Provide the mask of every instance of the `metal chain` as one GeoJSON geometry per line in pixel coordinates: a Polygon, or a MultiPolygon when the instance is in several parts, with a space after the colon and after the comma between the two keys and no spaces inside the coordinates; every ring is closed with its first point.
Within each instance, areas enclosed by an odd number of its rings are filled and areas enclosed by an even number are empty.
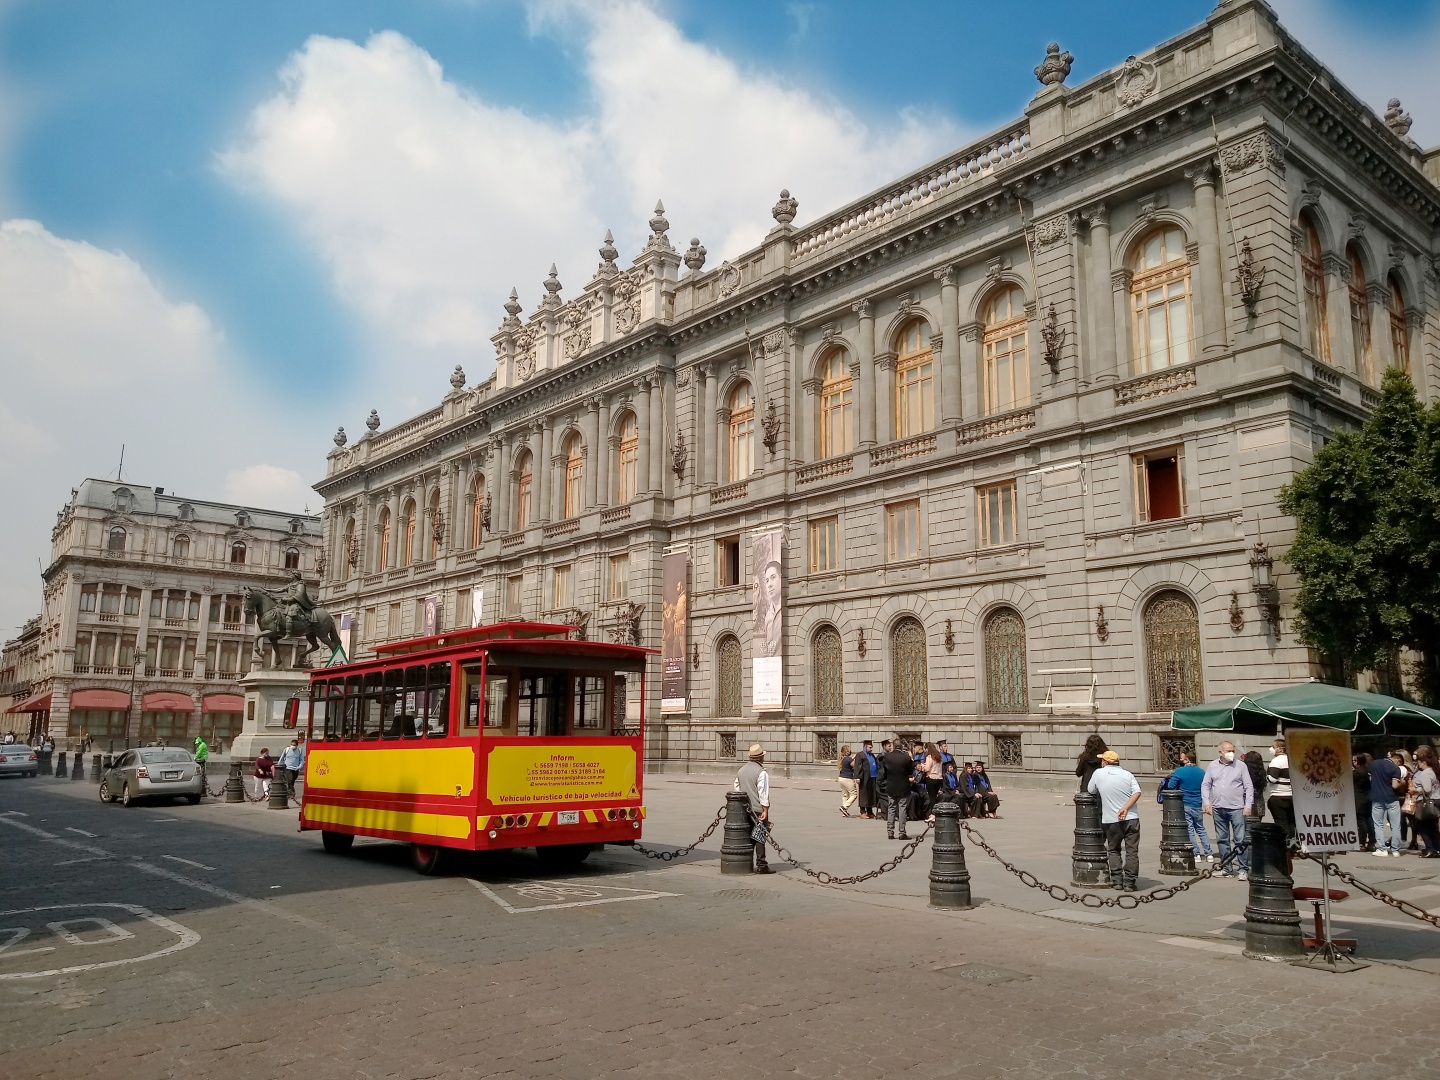
{"type": "Polygon", "coordinates": [[[1292,855],[1325,865],[1328,871],[1359,890],[1415,919],[1440,927],[1440,914],[1432,913],[1416,905],[1387,893],[1360,880],[1323,856],[1298,850],[1292,848],[1292,855]]]}
{"type": "Polygon", "coordinates": [[[1076,903],[1088,908],[1114,907],[1129,910],[1144,904],[1172,898],[1224,868],[1226,864],[1241,853],[1238,849],[1234,850],[1219,863],[1199,872],[1194,876],[1171,886],[1163,887],[1139,894],[1125,893],[1110,898],[1091,892],[1075,893],[1064,887],[1043,882],[1027,871],[1019,869],[999,855],[980,833],[963,820],[958,823],[983,851],[1027,886],[1044,892],[1053,899],[1076,903]]]}
{"type": "Polygon", "coordinates": [[[722,805],[715,818],[696,840],[688,846],[672,851],[661,851],[647,848],[638,843],[633,844],[633,848],[648,858],[661,860],[667,862],[688,854],[705,841],[715,830],[723,819],[725,814],[725,807],[722,805]]]}
{"type": "Polygon", "coordinates": [[[902,848],[895,856],[881,864],[877,869],[853,876],[836,876],[824,871],[817,871],[797,861],[788,850],[780,845],[774,838],[772,829],[766,830],[766,841],[782,859],[824,885],[852,885],[876,878],[899,867],[899,865],[912,856],[932,831],[928,825],[918,835],[902,848]]]}

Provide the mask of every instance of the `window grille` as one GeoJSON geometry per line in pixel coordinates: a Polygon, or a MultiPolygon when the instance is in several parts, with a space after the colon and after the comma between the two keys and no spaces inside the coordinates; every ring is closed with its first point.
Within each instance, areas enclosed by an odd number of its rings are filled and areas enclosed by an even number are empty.
{"type": "Polygon", "coordinates": [[[1161,769],[1175,769],[1181,765],[1180,756],[1182,751],[1189,755],[1192,762],[1196,760],[1195,740],[1193,736],[1160,736],[1160,760],[1158,764],[1161,769]]]}
{"type": "Polygon", "coordinates": [[[1197,610],[1187,596],[1175,591],[1159,593],[1146,607],[1143,618],[1149,693],[1150,711],[1169,711],[1200,703],[1203,698],[1200,641],[1197,610]]]}
{"type": "Polygon", "coordinates": [[[732,759],[737,756],[736,733],[732,732],[720,732],[718,736],[718,757],[724,759],[732,759]]]}
{"type": "Polygon", "coordinates": [[[996,713],[1024,713],[1029,711],[1025,627],[1021,616],[1012,609],[1002,609],[990,615],[984,624],[983,635],[988,712],[996,713]]]}
{"type": "Polygon", "coordinates": [[[816,733],[816,754],[815,761],[823,763],[835,763],[838,759],[838,733],[816,733]]]}
{"type": "Polygon", "coordinates": [[[717,648],[716,681],[716,715],[723,717],[740,716],[742,711],[742,662],[740,642],[732,635],[726,635],[720,641],[717,648]]]}
{"type": "Polygon", "coordinates": [[[844,714],[843,685],[843,648],[841,636],[835,628],[827,625],[820,628],[815,635],[813,653],[813,675],[815,682],[814,713],[820,716],[838,716],[844,714]]]}
{"type": "Polygon", "coordinates": [[[928,683],[925,632],[920,622],[912,617],[906,617],[897,624],[892,637],[892,658],[894,710],[897,715],[923,715],[928,713],[928,683]]]}
{"type": "Polygon", "coordinates": [[[993,756],[993,763],[998,766],[1021,768],[1024,764],[1023,755],[1023,745],[1022,734],[996,734],[992,736],[994,749],[993,756]]]}

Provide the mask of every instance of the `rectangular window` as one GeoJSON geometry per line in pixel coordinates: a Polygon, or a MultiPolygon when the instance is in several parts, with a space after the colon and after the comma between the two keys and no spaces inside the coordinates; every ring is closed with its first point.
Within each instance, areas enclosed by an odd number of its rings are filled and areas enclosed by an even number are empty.
{"type": "Polygon", "coordinates": [[[1158,521],[1183,517],[1186,512],[1184,494],[1182,449],[1177,446],[1134,456],[1137,519],[1141,522],[1158,521]]]}
{"type": "Polygon", "coordinates": [[[717,544],[718,587],[732,587],[741,584],[741,570],[740,541],[738,537],[720,539],[717,544]]]}
{"type": "Polygon", "coordinates": [[[118,614],[120,610],[121,598],[121,587],[117,585],[104,585],[100,599],[100,612],[104,614],[118,614]]]}
{"type": "Polygon", "coordinates": [[[127,616],[138,616],[140,612],[141,596],[141,592],[135,589],[127,588],[124,599],[124,614],[127,616]]]}
{"type": "Polygon", "coordinates": [[[628,597],[629,558],[628,553],[611,556],[609,560],[609,583],[608,596],[610,600],[622,600],[628,597]]]}
{"type": "Polygon", "coordinates": [[[237,671],[240,643],[233,641],[225,641],[220,644],[219,659],[219,671],[226,673],[233,673],[237,671]]]}
{"type": "Polygon", "coordinates": [[[182,592],[170,592],[167,597],[165,611],[165,618],[183,620],[186,612],[187,598],[186,594],[182,592]]]}
{"type": "Polygon", "coordinates": [[[557,610],[569,608],[572,604],[572,569],[570,565],[556,566],[553,572],[553,599],[552,608],[557,610]]]}
{"type": "Polygon", "coordinates": [[[192,595],[189,601],[188,613],[187,617],[188,621],[198,621],[200,613],[200,601],[198,596],[192,595]]]}
{"type": "Polygon", "coordinates": [[[604,676],[574,676],[575,713],[574,729],[578,731],[609,731],[605,716],[606,680],[604,676]]]}
{"type": "Polygon", "coordinates": [[[91,647],[91,634],[82,632],[76,635],[74,663],[76,670],[88,669],[90,663],[91,647]]]}
{"type": "Polygon", "coordinates": [[[530,525],[532,518],[532,494],[533,474],[527,467],[521,474],[517,483],[516,506],[516,525],[517,531],[523,531],[530,525]]]}
{"type": "Polygon", "coordinates": [[[134,666],[136,639],[135,635],[126,635],[120,639],[117,660],[117,670],[119,674],[128,674],[134,666]]]}
{"type": "Polygon", "coordinates": [[[231,624],[239,624],[242,619],[243,604],[240,598],[227,595],[224,599],[224,621],[231,624]]]}
{"type": "MultiPolygon", "coordinates": [[[[154,619],[158,619],[162,617],[164,598],[164,591],[155,591],[151,593],[149,618],[154,619]]],[[[237,602],[237,611],[240,608],[237,602]]]]}
{"type": "Polygon", "coordinates": [[[932,371],[932,354],[928,350],[918,356],[902,361],[896,373],[896,438],[904,438],[920,434],[933,429],[935,416],[932,371]]]}
{"type": "Polygon", "coordinates": [[[565,734],[566,714],[566,678],[562,675],[527,675],[519,677],[517,688],[517,735],[526,736],[554,737],[565,734]]]}
{"type": "Polygon", "coordinates": [[[180,665],[180,659],[181,639],[173,637],[167,637],[162,640],[160,659],[160,666],[161,672],[178,672],[180,665]]]}
{"type": "Polygon", "coordinates": [[[94,648],[91,661],[94,666],[107,668],[113,665],[114,661],[117,639],[117,634],[96,634],[94,648]]]}
{"type": "Polygon", "coordinates": [[[810,548],[810,573],[820,573],[838,570],[840,566],[840,537],[837,517],[833,516],[810,522],[809,528],[810,548]]]}
{"type": "MultiPolygon", "coordinates": [[[[220,622],[223,608],[223,598],[219,597],[212,597],[209,604],[208,619],[209,623],[216,623],[220,622]]],[[[127,607],[128,605],[128,595],[127,597],[127,607]]]]}
{"type": "Polygon", "coordinates": [[[486,681],[484,703],[483,725],[486,730],[503,730],[509,726],[507,711],[511,679],[510,673],[500,672],[488,672],[486,681]]]}
{"type": "Polygon", "coordinates": [[[581,513],[583,506],[583,479],[584,459],[576,449],[566,460],[566,478],[564,492],[564,518],[576,518],[581,513]]]}
{"type": "Polygon", "coordinates": [[[79,607],[80,612],[94,612],[96,609],[96,604],[98,589],[98,585],[86,585],[81,588],[79,607]]]}
{"type": "Polygon", "coordinates": [[[1012,481],[978,488],[979,534],[981,547],[993,547],[1017,543],[1016,508],[1016,484],[1012,481]]]}
{"type": "Polygon", "coordinates": [[[506,615],[512,618],[517,618],[522,614],[523,576],[517,575],[508,578],[506,584],[506,615]]]}
{"type": "Polygon", "coordinates": [[[387,637],[391,640],[396,640],[402,636],[402,614],[401,603],[391,603],[388,608],[387,637]]]}
{"type": "Polygon", "coordinates": [[[427,680],[428,692],[424,717],[424,728],[426,736],[432,738],[444,738],[449,732],[450,662],[429,664],[427,680]]]}
{"type": "Polygon", "coordinates": [[[919,535],[919,500],[890,505],[886,509],[886,539],[887,557],[891,562],[915,559],[920,556],[919,535]]]}

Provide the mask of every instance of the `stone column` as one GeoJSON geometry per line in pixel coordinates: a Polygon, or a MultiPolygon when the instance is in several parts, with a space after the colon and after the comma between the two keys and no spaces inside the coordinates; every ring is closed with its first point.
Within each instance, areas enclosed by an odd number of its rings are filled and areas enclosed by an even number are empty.
{"type": "Polygon", "coordinates": [[[638,436],[637,459],[637,495],[643,495],[650,492],[650,483],[651,447],[654,435],[651,429],[651,393],[649,379],[641,378],[634,381],[636,394],[634,407],[637,421],[638,436]]]}
{"type": "Polygon", "coordinates": [[[962,415],[961,401],[962,371],[960,361],[958,288],[953,267],[946,266],[934,272],[934,276],[941,284],[941,341],[939,370],[944,377],[937,390],[937,398],[940,402],[942,424],[958,423],[962,415]]]}
{"type": "Polygon", "coordinates": [[[977,417],[983,412],[984,406],[981,396],[982,378],[981,345],[983,338],[983,325],[978,321],[971,321],[958,329],[957,351],[959,355],[959,363],[963,370],[971,373],[971,377],[962,381],[961,390],[961,416],[977,417]]]}
{"type": "Polygon", "coordinates": [[[1367,285],[1367,298],[1370,321],[1371,350],[1373,366],[1372,378],[1367,381],[1378,389],[1383,373],[1396,362],[1390,331],[1390,316],[1389,309],[1390,289],[1385,283],[1372,282],[1367,285]]]}
{"type": "Polygon", "coordinates": [[[1196,205],[1196,219],[1200,284],[1195,356],[1200,357],[1205,350],[1222,349],[1229,343],[1225,316],[1226,310],[1221,264],[1221,239],[1217,213],[1214,162],[1207,160],[1186,171],[1194,186],[1196,205]]]}
{"type": "Polygon", "coordinates": [[[1327,297],[1327,316],[1331,359],[1336,367],[1353,372],[1358,372],[1359,358],[1354,355],[1349,315],[1349,293],[1350,269],[1348,261],[1341,255],[1334,253],[1326,253],[1323,258],[1326,279],[1327,297]]]}
{"type": "MultiPolygon", "coordinates": [[[[209,592],[203,592],[199,594],[200,600],[200,625],[196,651],[196,658],[195,669],[190,673],[192,678],[201,679],[213,678],[214,673],[208,670],[208,666],[205,662],[208,643],[209,625],[209,608],[213,598],[213,594],[209,592]]],[[[123,634],[123,630],[121,635],[117,636],[117,659],[119,641],[123,634]]]]}
{"type": "Polygon", "coordinates": [[[533,495],[536,521],[541,524],[548,523],[551,519],[550,510],[551,506],[552,442],[552,421],[548,417],[534,424],[534,429],[537,433],[539,445],[533,459],[533,473],[535,489],[533,495]]]}
{"type": "Polygon", "coordinates": [[[802,461],[806,460],[819,461],[826,457],[826,449],[820,446],[818,434],[818,423],[822,382],[819,378],[807,378],[802,382],[803,398],[800,420],[801,422],[800,451],[796,458],[802,461]]]}
{"type": "Polygon", "coordinates": [[[1108,206],[1101,202],[1084,213],[1090,228],[1089,274],[1087,296],[1090,313],[1092,348],[1095,359],[1092,366],[1092,373],[1097,380],[1118,379],[1119,371],[1115,340],[1116,327],[1114,321],[1111,278],[1112,266],[1108,206]]]}
{"type": "Polygon", "coordinates": [[[869,300],[862,300],[851,306],[859,317],[859,328],[857,340],[857,355],[859,370],[859,379],[857,408],[859,420],[859,445],[864,449],[876,444],[876,408],[874,350],[874,321],[869,300]]]}
{"type": "Polygon", "coordinates": [[[876,404],[875,435],[879,443],[883,444],[894,440],[898,435],[896,428],[896,376],[897,358],[894,353],[888,352],[876,357],[874,363],[875,373],[874,377],[877,385],[876,404]]]}
{"type": "Polygon", "coordinates": [[[673,498],[677,492],[678,480],[673,471],[671,453],[680,426],[677,403],[678,396],[675,373],[662,371],[657,405],[661,418],[661,431],[665,431],[665,420],[670,419],[672,428],[662,446],[659,467],[661,480],[656,486],[664,498],[673,498]]]}
{"type": "Polygon", "coordinates": [[[388,503],[390,527],[390,536],[385,569],[397,567],[398,554],[403,542],[400,514],[400,489],[396,487],[391,489],[388,503]]]}
{"type": "Polygon", "coordinates": [[[714,429],[716,450],[715,457],[715,479],[717,485],[724,484],[735,479],[729,475],[729,429],[731,410],[723,406],[716,409],[714,429]]]}
{"type": "Polygon", "coordinates": [[[808,398],[804,389],[804,345],[801,332],[793,329],[789,336],[789,361],[790,419],[787,429],[790,463],[796,465],[818,459],[818,445],[814,433],[815,413],[808,405],[808,398]],[[804,434],[808,427],[811,434],[807,441],[804,434]]]}
{"type": "Polygon", "coordinates": [[[714,486],[717,482],[715,429],[711,420],[716,408],[715,398],[717,379],[710,364],[698,364],[694,369],[699,382],[697,387],[699,402],[695,430],[699,453],[697,477],[699,485],[714,486]]]}
{"type": "Polygon", "coordinates": [[[586,511],[592,510],[596,504],[597,474],[599,461],[603,454],[599,448],[598,403],[592,399],[586,402],[586,409],[582,422],[582,433],[585,461],[583,483],[583,506],[586,511]]]}
{"type": "Polygon", "coordinates": [[[592,404],[598,413],[598,424],[596,445],[597,459],[595,494],[595,505],[602,508],[609,506],[611,495],[610,467],[613,460],[615,443],[610,432],[610,406],[607,398],[601,394],[592,399],[592,404]]]}
{"type": "Polygon", "coordinates": [[[1139,373],[1132,362],[1130,323],[1130,288],[1133,276],[1129,268],[1121,267],[1111,270],[1111,284],[1113,308],[1115,378],[1123,379],[1139,373]]]}
{"type": "Polygon", "coordinates": [[[491,481],[495,495],[495,501],[492,507],[492,531],[500,536],[511,532],[511,508],[512,458],[513,448],[512,437],[507,434],[501,440],[496,452],[491,481]]]}
{"type": "Polygon", "coordinates": [[[468,462],[464,459],[456,459],[448,471],[450,490],[448,499],[442,498],[442,502],[450,507],[442,547],[442,553],[454,553],[468,547],[471,541],[470,532],[470,520],[466,512],[469,478],[468,462]]]}
{"type": "Polygon", "coordinates": [[[658,370],[650,376],[651,391],[649,398],[650,420],[650,485],[649,490],[662,494],[665,484],[664,457],[667,443],[664,419],[665,379],[663,371],[658,370]]]}

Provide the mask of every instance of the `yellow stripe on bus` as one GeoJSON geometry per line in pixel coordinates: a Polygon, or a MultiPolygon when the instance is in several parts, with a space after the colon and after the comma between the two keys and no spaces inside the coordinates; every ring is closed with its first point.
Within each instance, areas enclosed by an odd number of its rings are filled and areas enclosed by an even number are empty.
{"type": "Polygon", "coordinates": [[[350,826],[356,828],[465,839],[472,835],[469,817],[360,807],[307,803],[304,810],[306,823],[350,826]]]}
{"type": "Polygon", "coordinates": [[[312,743],[307,762],[306,786],[312,790],[363,791],[412,795],[467,797],[473,793],[475,765],[474,748],[467,746],[418,747],[377,747],[362,749],[334,749],[327,745],[312,743]]]}

